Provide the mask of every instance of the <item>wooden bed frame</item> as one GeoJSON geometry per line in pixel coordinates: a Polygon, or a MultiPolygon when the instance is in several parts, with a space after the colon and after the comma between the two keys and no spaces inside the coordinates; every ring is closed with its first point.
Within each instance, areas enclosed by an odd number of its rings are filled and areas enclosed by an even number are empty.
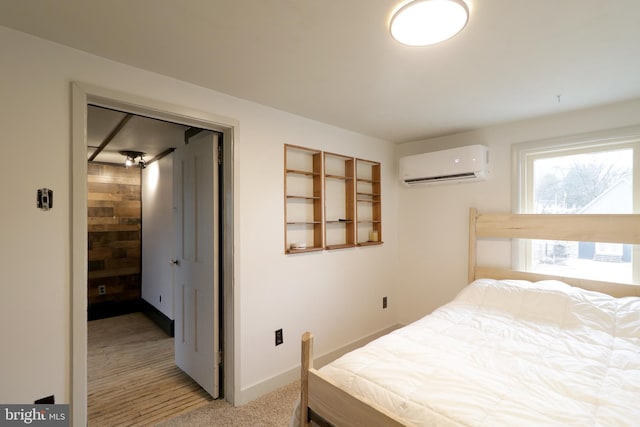
{"type": "MultiPolygon", "coordinates": [[[[640,244],[640,214],[604,215],[479,214],[475,208],[471,208],[469,222],[469,254],[468,277],[469,284],[477,278],[518,279],[533,281],[556,279],[577,287],[602,292],[616,297],[631,296],[640,296],[640,286],[593,280],[546,275],[515,270],[477,265],[477,240],[482,239],[531,239],[640,244]]],[[[388,411],[365,399],[353,395],[340,387],[313,367],[313,336],[307,331],[302,338],[300,420],[300,426],[310,426],[312,421],[318,425],[353,426],[401,426],[406,425],[388,411]]]]}

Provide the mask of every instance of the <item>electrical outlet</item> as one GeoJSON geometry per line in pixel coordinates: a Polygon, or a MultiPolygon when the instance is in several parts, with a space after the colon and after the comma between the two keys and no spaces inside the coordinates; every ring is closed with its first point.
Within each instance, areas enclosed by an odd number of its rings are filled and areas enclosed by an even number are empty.
{"type": "Polygon", "coordinates": [[[385,295],[382,300],[382,308],[385,309],[388,307],[388,303],[387,298],[385,295]]]}
{"type": "Polygon", "coordinates": [[[283,330],[281,329],[279,329],[275,331],[275,345],[277,346],[281,344],[283,344],[283,330]]]}
{"type": "Polygon", "coordinates": [[[106,293],[106,285],[99,285],[98,288],[98,294],[101,295],[105,295],[106,293]]]}

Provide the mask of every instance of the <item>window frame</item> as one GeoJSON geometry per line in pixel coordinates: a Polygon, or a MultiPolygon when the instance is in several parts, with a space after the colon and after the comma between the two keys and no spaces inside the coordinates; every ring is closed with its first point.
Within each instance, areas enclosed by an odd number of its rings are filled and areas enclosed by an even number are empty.
{"type": "MultiPolygon", "coordinates": [[[[640,125],[626,128],[622,128],[564,137],[518,143],[512,146],[512,212],[517,213],[533,213],[533,162],[539,159],[600,151],[604,151],[620,149],[633,149],[633,173],[632,177],[633,195],[633,213],[640,213],[640,125]]],[[[527,271],[532,271],[532,242],[520,240],[512,243],[512,268],[527,271]]],[[[634,245],[632,251],[632,283],[640,285],[640,245],[634,245]]]]}

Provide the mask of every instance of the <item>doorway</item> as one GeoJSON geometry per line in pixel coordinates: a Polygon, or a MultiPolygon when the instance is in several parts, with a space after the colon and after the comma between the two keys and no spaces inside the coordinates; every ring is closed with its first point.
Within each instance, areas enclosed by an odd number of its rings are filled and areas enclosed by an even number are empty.
{"type": "MultiPolygon", "coordinates": [[[[219,303],[222,296],[219,289],[219,188],[221,166],[217,160],[218,149],[224,142],[219,133],[100,107],[89,104],[87,134],[88,156],[88,273],[89,361],[88,392],[89,421],[96,420],[99,412],[104,412],[104,397],[117,392],[123,382],[146,383],[136,370],[130,372],[125,361],[136,357],[130,347],[144,353],[147,346],[156,347],[159,341],[168,346],[162,354],[162,361],[176,365],[215,399],[220,397],[219,341],[220,335],[219,303]],[[177,340],[141,339],[153,335],[143,334],[136,340],[136,328],[121,328],[116,317],[124,316],[133,323],[136,318],[130,313],[145,313],[172,337],[175,329],[177,340]],[[113,325],[113,333],[107,335],[99,325],[113,325]],[[135,345],[117,345],[131,340],[135,345]],[[118,369],[110,369],[113,361],[118,369]]],[[[168,399],[165,392],[130,394],[123,406],[143,409],[168,399]]],[[[156,390],[166,390],[171,384],[164,384],[158,373],[149,368],[153,375],[148,384],[156,390]]],[[[188,394],[182,397],[186,406],[194,404],[188,394]]],[[[189,380],[178,377],[175,386],[189,380]]],[[[195,393],[196,402],[201,402],[200,393],[195,393]]],[[[175,369],[166,373],[174,377],[175,369]]],[[[138,321],[141,329],[146,325],[138,321]]]]}
{"type": "Polygon", "coordinates": [[[236,387],[233,358],[234,342],[233,314],[234,310],[233,285],[234,264],[233,259],[233,195],[233,134],[237,123],[233,120],[195,111],[189,111],[185,114],[185,108],[125,94],[98,87],[74,83],[72,87],[73,100],[72,147],[73,158],[72,239],[72,357],[71,365],[72,405],[73,423],[86,424],[87,408],[87,385],[86,381],[87,365],[87,288],[87,150],[86,136],[87,122],[87,109],[89,104],[185,125],[214,131],[224,138],[221,155],[223,162],[220,185],[221,196],[224,200],[224,206],[220,212],[221,235],[220,256],[222,307],[224,354],[220,355],[224,368],[224,379],[222,384],[225,399],[233,404],[236,387]]]}

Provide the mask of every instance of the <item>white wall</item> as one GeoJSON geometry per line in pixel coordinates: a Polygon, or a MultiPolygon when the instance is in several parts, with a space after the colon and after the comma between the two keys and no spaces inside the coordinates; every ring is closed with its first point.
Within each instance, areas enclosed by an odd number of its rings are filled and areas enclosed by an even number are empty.
{"type": "Polygon", "coordinates": [[[0,170],[2,204],[0,290],[0,342],[0,403],[28,402],[55,393],[57,403],[69,402],[71,394],[70,291],[71,264],[70,217],[71,200],[70,83],[79,81],[235,119],[240,123],[235,138],[235,198],[239,221],[235,224],[236,252],[235,288],[238,308],[235,341],[241,403],[259,384],[299,365],[299,335],[308,328],[317,334],[316,353],[323,354],[395,323],[398,304],[396,270],[397,226],[397,199],[395,147],[387,142],[367,137],[71,49],[0,27],[0,96],[0,126],[3,130],[2,151],[6,162],[0,170]],[[286,142],[369,159],[383,163],[383,215],[385,244],[381,246],[293,256],[283,255],[283,146],[286,142]],[[55,191],[55,208],[47,213],[35,209],[35,189],[45,186],[55,191]],[[274,347],[274,329],[284,328],[284,345],[274,347]],[[381,310],[381,296],[389,296],[390,309],[381,310]]]}
{"type": "MultiPolygon", "coordinates": [[[[264,361],[274,360],[273,375],[288,372],[300,363],[300,336],[308,329],[316,335],[315,354],[321,355],[378,330],[396,323],[395,311],[398,307],[396,294],[397,204],[396,171],[393,146],[333,128],[309,128],[308,124],[291,116],[286,129],[278,127],[274,110],[274,117],[265,117],[265,134],[256,136],[261,143],[261,153],[247,153],[241,157],[243,200],[239,208],[244,214],[241,232],[243,253],[242,284],[242,376],[244,385],[260,390],[259,383],[265,379],[264,361]],[[382,162],[383,233],[385,245],[283,256],[284,246],[284,188],[284,143],[316,148],[336,153],[382,162]],[[284,328],[284,344],[274,347],[274,330],[284,328]],[[389,309],[382,310],[382,296],[389,296],[389,309]]],[[[257,392],[246,390],[249,396],[254,397],[257,392]]],[[[243,142],[247,136],[243,127],[243,142]]]]}
{"type": "Polygon", "coordinates": [[[169,155],[151,164],[142,171],[141,197],[142,201],[142,298],[148,302],[170,319],[174,319],[173,310],[173,269],[169,262],[172,258],[174,251],[172,195],[173,180],[172,171],[172,161],[173,157],[169,155]]]}
{"type": "Polygon", "coordinates": [[[640,124],[640,99],[627,102],[491,127],[450,136],[398,145],[397,157],[413,154],[472,144],[484,144],[490,148],[491,175],[489,181],[483,182],[415,188],[401,188],[399,195],[399,236],[401,283],[401,300],[400,322],[409,323],[452,299],[467,283],[468,229],[468,209],[475,206],[482,212],[512,212],[512,164],[511,155],[512,145],[516,143],[549,139],[636,125],[640,124]]]}

